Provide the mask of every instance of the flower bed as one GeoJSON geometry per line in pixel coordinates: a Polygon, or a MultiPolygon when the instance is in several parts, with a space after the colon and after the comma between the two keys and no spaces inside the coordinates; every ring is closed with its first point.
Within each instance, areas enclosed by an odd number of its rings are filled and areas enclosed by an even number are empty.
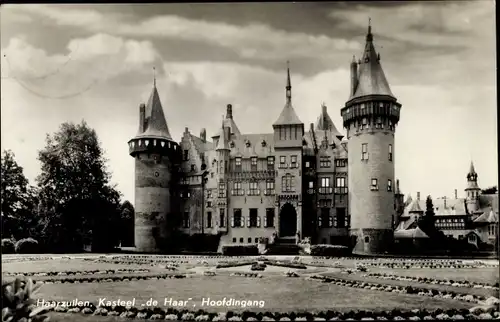
{"type": "Polygon", "coordinates": [[[163,279],[174,278],[185,278],[188,276],[185,274],[154,274],[156,275],[140,276],[135,275],[125,276],[115,276],[111,277],[107,276],[97,277],[76,277],[66,278],[46,279],[32,282],[36,283],[51,284],[72,283],[76,284],[81,283],[90,283],[113,282],[127,282],[139,280],[163,279]]]}
{"type": "Polygon", "coordinates": [[[267,259],[263,261],[264,264],[274,266],[284,267],[288,268],[301,269],[307,269],[307,266],[303,264],[299,263],[295,263],[290,261],[283,261],[267,259]]]}
{"type": "Polygon", "coordinates": [[[117,306],[108,306],[98,307],[93,304],[85,307],[56,307],[50,309],[59,312],[63,312],[77,314],[84,314],[98,316],[117,316],[125,318],[131,318],[155,320],[188,321],[310,321],[343,320],[412,320],[461,319],[492,319],[500,316],[498,310],[493,308],[479,309],[454,309],[444,310],[440,309],[432,310],[421,309],[407,310],[368,311],[364,310],[352,310],[348,312],[340,312],[332,310],[316,312],[291,312],[287,313],[273,312],[256,312],[246,311],[239,314],[231,311],[218,313],[203,311],[205,310],[191,311],[160,307],[148,308],[141,308],[117,306]]]}
{"type": "Polygon", "coordinates": [[[314,280],[320,280],[326,283],[333,283],[340,286],[359,288],[381,291],[396,293],[416,294],[422,296],[428,296],[436,298],[451,299],[475,303],[485,300],[484,296],[479,296],[467,294],[458,294],[455,292],[449,292],[426,288],[421,288],[409,286],[402,287],[402,286],[387,285],[376,283],[363,282],[354,280],[348,280],[323,276],[324,275],[313,275],[308,278],[314,280]]]}
{"type": "Polygon", "coordinates": [[[258,263],[255,261],[235,261],[233,262],[222,262],[217,264],[216,267],[217,268],[227,268],[244,266],[249,265],[253,265],[258,263]]]}
{"type": "Polygon", "coordinates": [[[455,260],[426,260],[414,261],[405,260],[407,261],[399,260],[401,261],[383,262],[379,261],[367,262],[366,265],[371,266],[385,268],[399,268],[403,269],[426,268],[436,269],[443,268],[464,269],[479,268],[494,268],[499,266],[495,264],[487,264],[482,262],[466,263],[461,261],[455,260]]]}
{"type": "Polygon", "coordinates": [[[230,276],[247,277],[258,278],[262,278],[262,275],[258,273],[239,272],[238,272],[234,272],[230,274],[230,276]]]}
{"type": "Polygon", "coordinates": [[[41,261],[52,260],[55,258],[51,256],[27,256],[29,257],[21,256],[23,257],[2,258],[2,263],[24,262],[29,261],[41,261]]]}
{"type": "Polygon", "coordinates": [[[62,271],[40,272],[23,272],[19,273],[11,272],[5,272],[4,275],[7,276],[15,276],[19,275],[28,276],[60,276],[83,275],[89,275],[98,274],[103,275],[107,274],[128,273],[146,273],[151,271],[147,269],[109,269],[107,270],[97,270],[75,271],[62,271]]]}
{"type": "Polygon", "coordinates": [[[474,288],[481,288],[499,290],[499,282],[488,284],[482,283],[478,283],[466,281],[443,280],[432,278],[421,277],[407,276],[403,276],[391,274],[383,273],[370,273],[365,276],[385,279],[404,281],[413,281],[421,283],[432,284],[446,285],[455,287],[474,288]]]}
{"type": "Polygon", "coordinates": [[[255,263],[251,266],[250,270],[255,271],[263,271],[265,270],[267,265],[264,263],[255,263]]]}

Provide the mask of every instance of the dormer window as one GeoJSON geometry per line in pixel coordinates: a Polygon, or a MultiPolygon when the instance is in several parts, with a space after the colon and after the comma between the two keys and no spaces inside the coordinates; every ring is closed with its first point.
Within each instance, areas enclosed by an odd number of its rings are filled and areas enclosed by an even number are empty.
{"type": "Polygon", "coordinates": [[[234,148],[235,147],[235,143],[233,142],[231,142],[230,145],[231,148],[234,148]]]}
{"type": "Polygon", "coordinates": [[[267,144],[265,140],[262,140],[261,144],[263,148],[264,147],[267,145],[267,144]]]}
{"type": "Polygon", "coordinates": [[[246,142],[245,143],[246,147],[250,147],[251,145],[250,141],[248,139],[244,141],[246,142]]]}
{"type": "Polygon", "coordinates": [[[235,170],[237,171],[241,171],[242,165],[242,161],[241,157],[237,157],[236,159],[235,157],[235,170]]]}

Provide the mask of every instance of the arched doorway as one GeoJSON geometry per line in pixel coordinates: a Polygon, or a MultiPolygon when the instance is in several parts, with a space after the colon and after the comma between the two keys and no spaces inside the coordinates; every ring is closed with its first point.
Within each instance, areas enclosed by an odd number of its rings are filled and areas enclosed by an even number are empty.
{"type": "Polygon", "coordinates": [[[280,237],[286,237],[295,236],[297,232],[297,214],[294,206],[287,202],[281,209],[280,214],[280,221],[279,225],[280,229],[279,233],[280,237]]]}

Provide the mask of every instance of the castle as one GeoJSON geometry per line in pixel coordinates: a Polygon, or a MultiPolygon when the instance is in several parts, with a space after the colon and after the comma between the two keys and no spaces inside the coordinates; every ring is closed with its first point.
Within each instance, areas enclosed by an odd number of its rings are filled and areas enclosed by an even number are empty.
{"type": "Polygon", "coordinates": [[[135,205],[136,211],[135,244],[137,251],[150,252],[161,251],[160,239],[168,238],[173,226],[188,235],[199,234],[220,235],[220,245],[237,245],[256,244],[261,237],[269,237],[275,232],[282,238],[297,236],[310,237],[313,243],[352,244],[356,254],[378,254],[386,252],[392,243],[397,218],[404,208],[403,196],[394,175],[395,153],[394,136],[400,117],[401,105],[391,91],[373,44],[373,35],[369,26],[362,58],[351,62],[351,94],[341,111],[346,136],[340,133],[331,120],[326,105],[322,106],[317,122],[306,127],[298,117],[292,103],[292,87],[289,67],[287,73],[284,109],[272,126],[272,132],[263,134],[242,134],[238,128],[231,105],[227,105],[226,115],[215,135],[209,140],[204,128],[197,137],[186,128],[180,143],[174,142],[170,134],[155,83],[148,102],[140,106],[139,133],[129,141],[130,155],[135,158],[135,205]]]}

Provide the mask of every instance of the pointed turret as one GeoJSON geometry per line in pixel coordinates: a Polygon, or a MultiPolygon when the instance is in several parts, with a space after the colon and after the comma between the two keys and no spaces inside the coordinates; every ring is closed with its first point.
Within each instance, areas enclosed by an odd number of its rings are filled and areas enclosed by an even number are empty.
{"type": "Polygon", "coordinates": [[[144,117],[144,123],[140,125],[140,131],[143,130],[143,132],[137,134],[137,138],[144,137],[144,138],[163,139],[172,140],[163,110],[159,95],[156,86],[156,81],[154,81],[154,85],[151,93],[147,103],[144,108],[144,113],[141,106],[141,118],[144,117]]]}
{"type": "Polygon", "coordinates": [[[321,107],[321,113],[317,120],[316,125],[316,130],[330,131],[330,132],[341,141],[344,136],[337,129],[327,111],[327,106],[323,103],[321,107]]]}
{"type": "Polygon", "coordinates": [[[355,62],[351,63],[351,69],[352,87],[350,100],[361,97],[374,95],[381,96],[395,97],[391,91],[380,62],[380,56],[376,53],[373,42],[373,35],[371,31],[371,25],[369,25],[364,52],[362,58],[359,63],[355,67],[355,62]]]}
{"type": "Polygon", "coordinates": [[[465,190],[466,194],[466,199],[467,209],[470,213],[474,213],[479,210],[479,197],[481,190],[478,185],[477,181],[478,177],[474,167],[473,161],[471,161],[470,167],[467,176],[467,186],[465,190]]]}
{"type": "Polygon", "coordinates": [[[241,133],[235,122],[233,118],[233,114],[232,105],[230,104],[227,105],[226,113],[226,117],[224,121],[224,126],[229,129],[230,134],[238,136],[242,134],[241,133]]]}
{"type": "Polygon", "coordinates": [[[227,133],[226,128],[224,125],[224,118],[223,120],[220,129],[219,128],[218,138],[215,150],[217,151],[226,150],[230,150],[229,145],[228,139],[226,133],[227,133]]]}
{"type": "Polygon", "coordinates": [[[291,83],[290,70],[288,65],[287,70],[287,74],[286,97],[286,104],[277,120],[272,126],[291,125],[303,125],[303,124],[298,117],[292,105],[292,99],[291,90],[292,88],[291,83]]]}

